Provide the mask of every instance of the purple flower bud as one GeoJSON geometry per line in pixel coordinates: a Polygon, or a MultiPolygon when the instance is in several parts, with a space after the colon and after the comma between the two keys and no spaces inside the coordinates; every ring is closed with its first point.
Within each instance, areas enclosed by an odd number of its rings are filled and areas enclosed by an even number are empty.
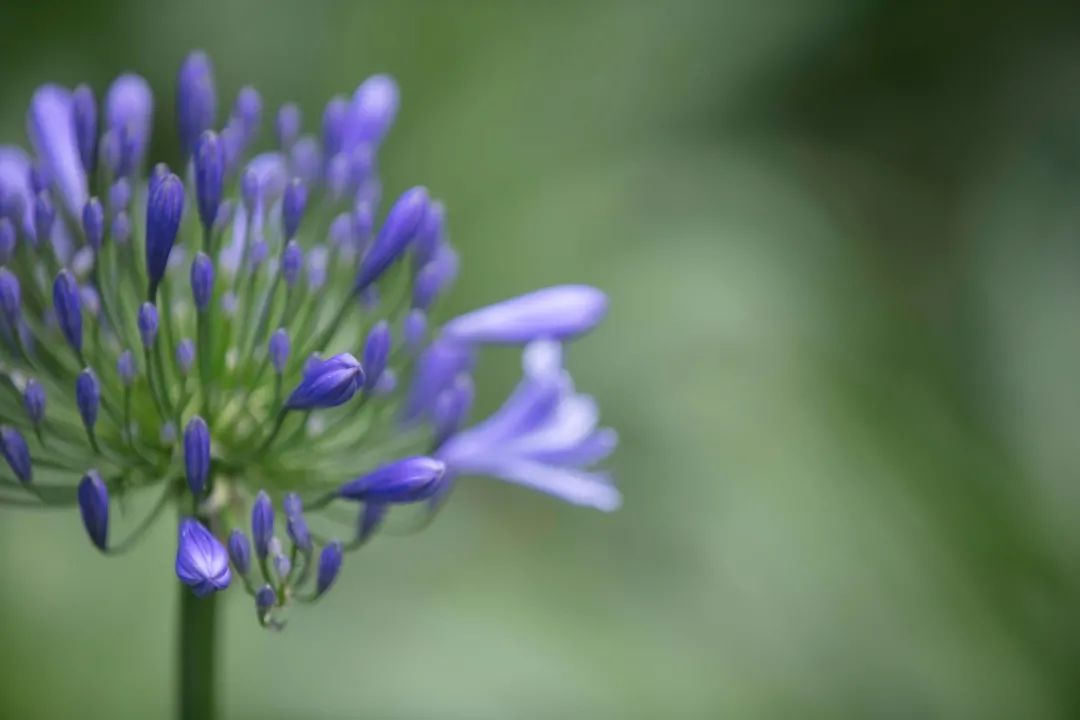
{"type": "Polygon", "coordinates": [[[317,366],[322,363],[321,355],[317,352],[312,352],[305,360],[302,370],[302,374],[306,376],[308,374],[317,366]]]}
{"type": "Polygon", "coordinates": [[[308,289],[312,291],[317,291],[325,284],[327,276],[327,266],[329,258],[329,254],[325,245],[315,245],[307,255],[307,281],[308,289]]]}
{"type": "Polygon", "coordinates": [[[241,529],[234,529],[231,533],[228,539],[228,551],[231,561],[238,572],[242,575],[247,575],[250,568],[251,558],[251,551],[250,544],[246,535],[241,529]]]}
{"type": "Polygon", "coordinates": [[[232,113],[234,120],[239,122],[244,134],[245,141],[250,140],[257,132],[261,120],[263,103],[262,98],[258,91],[250,86],[243,86],[238,93],[232,113]]]}
{"type": "Polygon", "coordinates": [[[316,588],[316,595],[321,596],[330,588],[339,573],[343,557],[341,543],[333,542],[324,547],[320,554],[317,573],[316,588]]]}
{"type": "Polygon", "coordinates": [[[13,257],[16,245],[17,237],[14,225],[8,217],[0,217],[0,264],[7,264],[13,257]]]}
{"type": "Polygon", "coordinates": [[[381,524],[389,507],[386,504],[373,502],[366,502],[363,506],[358,518],[358,541],[365,542],[371,537],[381,524]]]}
{"type": "Polygon", "coordinates": [[[5,267],[0,267],[0,310],[11,328],[16,328],[20,317],[21,309],[21,289],[17,277],[5,267]]]}
{"type": "Polygon", "coordinates": [[[260,491],[257,496],[252,506],[251,526],[252,536],[257,556],[261,559],[265,559],[268,553],[269,543],[274,531],[274,511],[272,503],[265,491],[260,491]]]}
{"type": "Polygon", "coordinates": [[[73,274],[66,269],[59,272],[54,282],[53,289],[53,300],[54,308],[59,325],[68,343],[77,353],[81,353],[82,347],[82,321],[81,304],[78,284],[73,274]]]}
{"type": "Polygon", "coordinates": [[[258,171],[254,168],[249,166],[244,172],[241,179],[241,193],[242,199],[245,209],[249,212],[254,212],[260,197],[260,179],[258,171]]]}
{"type": "Polygon", "coordinates": [[[212,232],[217,233],[222,233],[228,228],[230,223],[233,222],[235,215],[233,200],[226,199],[221,202],[218,208],[212,228],[212,232]]]}
{"type": "Polygon", "coordinates": [[[282,215],[283,229],[285,238],[290,239],[294,237],[300,225],[307,203],[307,189],[302,180],[294,177],[286,186],[282,202],[282,215]]]}
{"type": "Polygon", "coordinates": [[[82,478],[77,489],[77,498],[84,526],[94,545],[100,550],[104,552],[106,548],[109,522],[109,496],[107,488],[99,474],[96,470],[91,469],[82,478]]]}
{"type": "Polygon", "coordinates": [[[130,350],[124,350],[117,359],[117,371],[122,383],[125,387],[130,388],[134,381],[136,373],[134,358],[130,350]]]}
{"type": "Polygon", "coordinates": [[[208,309],[212,298],[214,281],[214,268],[212,260],[204,252],[199,252],[193,261],[190,272],[190,280],[195,306],[201,312],[208,309]]]}
{"type": "Polygon", "coordinates": [[[155,295],[157,286],[163,278],[181,219],[184,201],[184,186],[176,175],[169,173],[153,184],[150,190],[147,206],[146,237],[146,261],[150,284],[151,300],[155,295]]]}
{"type": "Polygon", "coordinates": [[[195,355],[195,346],[191,339],[185,338],[180,341],[176,348],[175,355],[179,371],[182,377],[186,377],[189,373],[193,364],[195,355]]]}
{"type": "Polygon", "coordinates": [[[197,596],[203,597],[213,592],[226,589],[231,581],[228,555],[221,543],[199,522],[192,518],[185,518],[180,524],[175,569],[178,578],[192,589],[197,596]]]}
{"type": "Polygon", "coordinates": [[[46,175],[55,186],[70,213],[75,216],[80,212],[87,199],[86,175],[79,154],[79,149],[72,117],[72,103],[69,91],[55,85],[46,85],[37,89],[32,98],[27,118],[28,134],[46,175]]]}
{"type": "Polygon", "coordinates": [[[426,315],[422,310],[416,309],[412,309],[407,315],[404,321],[402,330],[404,343],[407,349],[414,354],[420,351],[424,344],[427,332],[427,320],[426,315]]]}
{"type": "MultiPolygon", "coordinates": [[[[97,317],[101,309],[101,302],[100,297],[94,287],[90,285],[82,285],[79,290],[81,304],[84,307],[91,317],[97,317]]],[[[87,249],[85,247],[76,254],[77,261],[84,253],[87,249]]],[[[77,266],[73,261],[73,268],[77,266]]]]}
{"type": "Polygon", "coordinates": [[[322,162],[318,142],[312,136],[301,136],[293,145],[290,150],[290,165],[292,174],[310,184],[317,182],[321,175],[322,162]]]}
{"type": "Polygon", "coordinates": [[[43,193],[48,193],[49,180],[45,170],[41,164],[35,162],[30,165],[28,178],[32,192],[36,195],[43,193]]]}
{"type": "Polygon", "coordinates": [[[442,279],[439,267],[434,263],[430,262],[419,271],[413,284],[412,301],[413,308],[427,312],[438,296],[442,279]]]}
{"type": "Polygon", "coordinates": [[[79,373],[76,382],[76,403],[83,422],[87,429],[93,429],[97,419],[100,405],[100,386],[97,378],[92,369],[86,368],[79,373]]]}
{"type": "Polygon", "coordinates": [[[126,178],[122,177],[116,180],[109,189],[109,204],[112,212],[119,212],[127,209],[130,203],[132,194],[130,181],[126,178]]]}
{"type": "Polygon", "coordinates": [[[189,488],[194,496],[200,496],[204,493],[210,469],[210,437],[207,424],[201,417],[196,415],[187,424],[184,431],[183,446],[186,475],[189,488]]]}
{"type": "Polygon", "coordinates": [[[349,158],[342,153],[338,153],[328,160],[326,166],[326,185],[334,201],[341,200],[345,195],[351,179],[350,175],[349,158]]]}
{"type": "Polygon", "coordinates": [[[159,316],[155,305],[149,302],[144,302],[140,307],[137,318],[137,325],[144,347],[150,349],[153,345],[157,336],[159,325],[159,316]]]}
{"type": "MultiPolygon", "coordinates": [[[[153,109],[153,95],[145,78],[132,74],[124,74],[117,78],[110,87],[105,100],[105,117],[108,130],[107,137],[116,148],[113,152],[117,154],[115,166],[106,158],[106,163],[119,175],[125,175],[135,170],[141,163],[148,143],[153,109]]],[[[103,154],[109,153],[103,148],[103,154]]]]}
{"type": "Polygon", "coordinates": [[[323,115],[322,134],[324,158],[328,160],[338,154],[343,149],[345,126],[348,119],[349,107],[348,101],[343,96],[336,96],[327,103],[323,115]]]}
{"type": "Polygon", "coordinates": [[[288,287],[292,287],[298,278],[303,262],[303,252],[299,243],[295,240],[290,240],[286,245],[282,255],[282,266],[281,264],[283,279],[288,287]]]}
{"type": "Polygon", "coordinates": [[[387,368],[381,375],[379,379],[371,391],[371,394],[376,397],[384,397],[392,393],[397,387],[397,376],[395,372],[392,368],[387,368]]]}
{"type": "Polygon", "coordinates": [[[551,287],[497,303],[462,315],[448,322],[443,329],[443,337],[465,343],[522,344],[539,339],[565,340],[590,331],[603,319],[607,308],[607,296],[596,288],[580,285],[564,285],[551,287]]]}
{"type": "Polygon", "coordinates": [[[269,584],[265,584],[259,588],[255,595],[256,610],[261,620],[262,619],[277,602],[276,594],[273,588],[269,584]]]}
{"type": "Polygon", "coordinates": [[[432,202],[418,231],[412,246],[414,267],[420,268],[424,266],[434,258],[436,250],[445,240],[445,206],[439,201],[432,202]]]}
{"type": "Polygon", "coordinates": [[[212,65],[206,54],[201,51],[195,51],[188,55],[182,64],[178,73],[176,103],[177,123],[182,151],[185,157],[192,154],[199,136],[215,125],[217,106],[217,97],[212,65]]]}
{"type": "Polygon", "coordinates": [[[416,370],[406,403],[402,413],[402,418],[405,423],[413,422],[429,411],[441,392],[450,386],[458,374],[468,369],[473,364],[473,354],[470,348],[443,341],[434,341],[420,355],[417,360],[416,370]]]}
{"type": "Polygon", "coordinates": [[[284,406],[288,409],[306,410],[339,406],[351,399],[364,382],[364,372],[359,362],[351,354],[341,353],[319,363],[306,372],[301,382],[292,392],[284,406]]]}
{"type": "Polygon", "coordinates": [[[83,229],[88,244],[96,251],[100,250],[104,235],[104,211],[100,202],[96,197],[92,197],[85,205],[82,214],[83,229]]]}
{"type": "Polygon", "coordinates": [[[31,422],[35,426],[41,423],[44,418],[46,403],[46,394],[42,385],[35,379],[30,378],[27,382],[23,394],[24,407],[31,422]]]}
{"type": "Polygon", "coordinates": [[[288,575],[291,569],[291,563],[288,557],[282,552],[280,543],[276,538],[272,538],[270,545],[270,556],[274,571],[279,581],[284,582],[288,575]]]}
{"type": "Polygon", "coordinates": [[[298,494],[290,493],[283,498],[283,507],[286,518],[286,528],[290,538],[296,546],[305,552],[311,552],[311,539],[308,526],[303,514],[302,502],[298,494]]]}
{"type": "Polygon", "coordinates": [[[24,484],[32,482],[32,469],[30,453],[24,437],[18,430],[7,426],[0,426],[0,451],[18,480],[24,484]]]}
{"type": "Polygon", "coordinates": [[[222,144],[217,134],[208,129],[198,137],[194,151],[194,169],[197,203],[200,219],[205,230],[209,230],[213,226],[222,197],[225,168],[225,158],[222,144]]]}
{"type": "Polygon", "coordinates": [[[55,210],[47,193],[43,191],[38,193],[35,197],[34,212],[34,220],[35,232],[38,242],[50,242],[53,227],[56,215],[55,210]]]}
{"type": "Polygon", "coordinates": [[[357,89],[353,96],[350,108],[351,118],[350,128],[354,133],[353,141],[378,144],[382,141],[393,123],[399,106],[399,90],[394,80],[389,75],[375,75],[364,81],[357,89]]]}
{"type": "Polygon", "coordinates": [[[439,395],[432,409],[432,419],[435,431],[436,444],[440,444],[459,430],[471,410],[475,395],[474,385],[471,376],[463,373],[456,378],[453,385],[439,395]]]}
{"type": "Polygon", "coordinates": [[[269,356],[275,371],[279,375],[283,373],[286,364],[291,350],[291,344],[288,332],[283,328],[278,328],[271,336],[269,343],[269,356]]]}
{"type": "Polygon", "coordinates": [[[84,170],[88,175],[92,175],[96,168],[97,140],[97,109],[96,100],[92,90],[87,85],[83,84],[76,87],[72,94],[72,121],[80,158],[84,170]]]}
{"type": "Polygon", "coordinates": [[[125,212],[119,212],[113,217],[110,228],[110,233],[112,238],[117,244],[122,245],[126,244],[130,238],[131,229],[129,215],[125,212]]]}
{"type": "Polygon", "coordinates": [[[297,105],[289,102],[280,107],[276,117],[275,129],[279,146],[283,151],[288,150],[296,140],[299,134],[301,126],[301,112],[297,105]]]}
{"type": "Polygon", "coordinates": [[[366,339],[363,354],[363,365],[366,374],[364,389],[369,392],[377,383],[386,367],[391,345],[391,334],[388,322],[380,321],[373,326],[366,339]]]}
{"type": "Polygon", "coordinates": [[[440,461],[426,457],[418,456],[404,459],[383,466],[368,474],[346,483],[339,488],[338,495],[343,498],[366,502],[387,503],[406,503],[424,500],[435,494],[438,490],[445,473],[445,465],[440,461]]]}
{"type": "Polygon", "coordinates": [[[372,247],[362,261],[356,281],[356,290],[361,291],[378,279],[387,268],[401,256],[414,236],[426,212],[429,202],[427,190],[419,186],[407,191],[394,203],[372,247]]]}

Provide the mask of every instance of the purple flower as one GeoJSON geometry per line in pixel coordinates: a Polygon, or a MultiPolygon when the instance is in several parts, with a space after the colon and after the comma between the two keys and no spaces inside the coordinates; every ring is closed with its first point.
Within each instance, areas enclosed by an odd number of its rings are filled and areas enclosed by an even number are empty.
{"type": "Polygon", "coordinates": [[[153,96],[146,79],[131,73],[119,76],[111,85],[106,96],[105,107],[105,117],[108,130],[107,137],[111,137],[119,152],[118,163],[113,167],[116,174],[127,175],[140,166],[148,144],[153,110],[153,96]]]}
{"type": "Polygon", "coordinates": [[[27,381],[23,394],[24,406],[32,424],[37,425],[41,423],[44,418],[46,403],[46,394],[42,385],[36,380],[32,378],[27,381]]]}
{"type": "Polygon", "coordinates": [[[96,251],[100,250],[103,240],[105,223],[104,210],[99,200],[95,197],[91,197],[85,205],[82,212],[82,224],[87,243],[96,251]]]}
{"type": "Polygon", "coordinates": [[[92,175],[96,168],[97,152],[97,105],[93,90],[84,84],[76,87],[72,94],[72,121],[80,158],[85,174],[92,175]]]}
{"type": "Polygon", "coordinates": [[[157,286],[163,278],[177,233],[182,215],[184,200],[184,186],[176,175],[169,173],[152,184],[150,191],[147,206],[146,237],[146,261],[150,284],[150,298],[154,298],[157,286]]]}
{"type": "Polygon", "coordinates": [[[575,393],[571,380],[561,367],[561,347],[555,342],[537,342],[526,347],[523,357],[525,377],[500,409],[486,420],[453,436],[440,447],[436,456],[445,463],[451,476],[466,474],[486,475],[541,491],[572,503],[609,511],[617,509],[622,499],[607,474],[584,469],[609,455],[618,440],[613,430],[597,428],[598,411],[592,397],[575,393]]]}
{"type": "Polygon", "coordinates": [[[109,522],[109,495],[105,484],[97,471],[92,469],[83,476],[77,488],[77,498],[84,526],[94,545],[104,552],[106,548],[109,522]]]}
{"type": "Polygon", "coordinates": [[[72,216],[78,216],[87,200],[87,184],[72,117],[72,104],[70,92],[56,85],[44,85],[33,94],[27,120],[28,135],[47,176],[55,186],[72,216]]]}
{"type": "Polygon", "coordinates": [[[251,526],[252,536],[257,556],[261,559],[267,557],[270,539],[273,535],[274,523],[274,511],[272,503],[265,491],[260,491],[257,496],[252,506],[251,526]]]}
{"type": "Polygon", "coordinates": [[[8,217],[0,216],[0,264],[7,264],[11,259],[15,251],[17,239],[15,228],[11,221],[8,217]]]}
{"type": "Polygon", "coordinates": [[[413,354],[417,353],[423,348],[427,333],[427,317],[425,311],[418,309],[412,309],[407,315],[403,322],[402,334],[405,347],[413,354]]]}
{"type": "Polygon", "coordinates": [[[226,589],[231,581],[228,555],[221,543],[198,521],[192,518],[185,518],[180,524],[175,569],[178,578],[190,587],[197,596],[203,597],[213,592],[226,589]]]}
{"type": "Polygon", "coordinates": [[[342,548],[340,543],[332,542],[324,547],[320,554],[317,573],[316,590],[316,595],[321,596],[328,590],[335,580],[339,573],[342,562],[342,548]]]}
{"type": "Polygon", "coordinates": [[[349,110],[351,117],[349,125],[350,137],[346,139],[352,143],[368,143],[379,144],[384,138],[394,121],[399,105],[399,90],[394,80],[389,75],[375,75],[364,81],[355,91],[349,110]]]}
{"type": "Polygon", "coordinates": [[[181,377],[186,377],[190,371],[194,362],[195,354],[195,347],[193,341],[188,338],[180,340],[176,348],[175,357],[181,377]]]}
{"type": "Polygon", "coordinates": [[[199,252],[193,261],[190,272],[190,281],[194,302],[198,311],[203,312],[208,309],[212,298],[214,279],[214,268],[213,261],[204,252],[199,252]]]}
{"type": "Polygon", "coordinates": [[[437,446],[457,431],[467,418],[472,406],[475,395],[475,389],[471,376],[466,373],[460,373],[451,386],[438,395],[432,409],[432,421],[435,431],[435,441],[437,446]]]}
{"type": "Polygon", "coordinates": [[[289,536],[297,547],[306,552],[311,551],[311,539],[308,526],[303,514],[302,501],[297,493],[288,493],[283,500],[283,508],[286,519],[286,529],[289,536]]]}
{"type": "Polygon", "coordinates": [[[362,261],[356,280],[356,291],[362,291],[378,279],[386,269],[402,255],[415,235],[423,219],[429,205],[429,195],[424,187],[415,187],[403,193],[390,210],[371,248],[362,261]]]}
{"type": "Polygon", "coordinates": [[[130,350],[124,350],[117,359],[117,371],[123,385],[128,388],[133,384],[136,372],[134,358],[130,350]]]}
{"type": "Polygon", "coordinates": [[[286,103],[280,107],[276,117],[275,129],[279,146],[282,150],[288,150],[296,140],[300,132],[302,119],[300,109],[293,103],[286,103]]]}
{"type": "Polygon", "coordinates": [[[438,248],[445,244],[445,206],[441,202],[433,201],[418,231],[412,246],[412,252],[414,267],[422,268],[434,258],[438,248]]]}
{"type": "Polygon", "coordinates": [[[462,315],[448,322],[443,328],[442,335],[447,339],[467,343],[522,344],[541,339],[564,340],[586,333],[595,327],[604,317],[607,307],[607,296],[596,288],[580,285],[566,285],[547,288],[500,302],[462,315]]]}
{"type": "Polygon", "coordinates": [[[429,498],[439,490],[446,468],[443,462],[432,458],[419,456],[408,458],[385,465],[365,475],[344,484],[338,490],[338,495],[343,498],[365,502],[384,503],[406,503],[419,501],[429,498]]]}
{"type": "Polygon", "coordinates": [[[32,482],[32,467],[29,449],[23,436],[18,430],[7,426],[0,426],[0,451],[15,475],[23,484],[32,482]]]}
{"type": "Polygon", "coordinates": [[[92,429],[96,423],[100,404],[100,385],[96,376],[91,368],[86,368],[78,374],[76,381],[76,403],[83,422],[87,429],[92,429]]]}
{"type": "Polygon", "coordinates": [[[195,416],[188,423],[184,430],[183,449],[187,483],[193,495],[200,496],[204,493],[209,475],[211,461],[210,456],[210,437],[207,424],[201,417],[195,416]]]}
{"type": "Polygon", "coordinates": [[[370,391],[378,381],[386,367],[391,345],[391,336],[389,326],[385,321],[379,321],[371,330],[366,339],[363,352],[363,364],[366,374],[364,387],[365,391],[370,391]]]}
{"type": "Polygon", "coordinates": [[[270,337],[268,350],[270,359],[275,372],[279,375],[283,373],[290,353],[290,338],[288,332],[283,328],[278,328],[270,337]]]}
{"type": "Polygon", "coordinates": [[[251,555],[251,551],[250,544],[247,537],[243,531],[239,529],[234,529],[230,534],[228,541],[228,552],[235,568],[242,575],[246,575],[250,569],[251,555]]]}
{"type": "Polygon", "coordinates": [[[67,270],[61,270],[54,281],[53,290],[53,303],[59,325],[65,338],[69,344],[77,353],[81,353],[82,347],[82,322],[81,303],[78,283],[72,273],[67,270]]]}
{"type": "Polygon", "coordinates": [[[458,374],[470,368],[473,363],[473,355],[469,348],[453,343],[437,340],[427,347],[417,360],[417,367],[402,414],[402,420],[407,423],[413,422],[429,412],[441,392],[449,387],[458,374]]]}
{"type": "Polygon", "coordinates": [[[382,523],[389,506],[383,503],[371,502],[366,502],[358,517],[357,540],[362,543],[367,541],[372,536],[382,523]]]}
{"type": "Polygon", "coordinates": [[[287,240],[295,237],[307,205],[307,189],[303,181],[298,178],[293,178],[285,187],[282,203],[282,223],[284,236],[287,240]]]}
{"type": "Polygon", "coordinates": [[[351,354],[342,353],[314,365],[306,371],[301,382],[291,394],[285,404],[285,408],[304,410],[333,407],[346,403],[364,383],[364,372],[359,362],[351,354]]]}
{"type": "Polygon", "coordinates": [[[140,307],[137,317],[137,325],[144,348],[149,349],[152,347],[156,339],[159,327],[159,317],[156,306],[150,302],[144,302],[140,307]]]}
{"type": "Polygon", "coordinates": [[[215,132],[208,130],[201,134],[196,142],[193,159],[198,211],[204,230],[208,232],[214,224],[222,197],[225,169],[225,156],[221,141],[215,132]]]}
{"type": "Polygon", "coordinates": [[[268,584],[263,584],[255,594],[255,600],[257,612],[262,620],[268,611],[276,604],[277,600],[276,594],[273,588],[268,584]]]}
{"type": "Polygon", "coordinates": [[[288,242],[283,251],[281,265],[282,275],[286,286],[292,287],[298,278],[303,262],[303,252],[299,243],[294,239],[288,242]]]}
{"type": "Polygon", "coordinates": [[[21,311],[21,288],[17,277],[5,267],[0,267],[0,311],[11,328],[15,329],[17,327],[21,311]]]}
{"type": "Polygon", "coordinates": [[[180,137],[181,148],[185,157],[192,154],[199,136],[214,126],[217,107],[217,98],[212,65],[206,54],[200,51],[189,53],[182,64],[177,77],[176,107],[177,125],[180,137]]]}

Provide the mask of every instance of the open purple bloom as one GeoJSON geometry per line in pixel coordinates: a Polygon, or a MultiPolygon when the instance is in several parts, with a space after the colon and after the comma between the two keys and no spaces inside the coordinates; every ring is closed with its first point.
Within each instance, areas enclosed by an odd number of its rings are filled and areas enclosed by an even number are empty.
{"type": "Polygon", "coordinates": [[[203,597],[213,592],[227,588],[231,580],[228,554],[220,542],[198,521],[192,518],[186,518],[180,522],[175,568],[177,577],[191,588],[197,596],[203,597]]]}
{"type": "Polygon", "coordinates": [[[571,378],[561,367],[561,348],[557,343],[546,341],[528,345],[523,355],[525,377],[500,409],[484,421],[453,436],[442,445],[437,454],[453,476],[468,474],[491,476],[543,492],[575,504],[611,511],[620,506],[621,496],[607,474],[585,470],[611,453],[618,441],[614,431],[606,428],[597,429],[598,411],[592,397],[575,393],[571,378]]]}

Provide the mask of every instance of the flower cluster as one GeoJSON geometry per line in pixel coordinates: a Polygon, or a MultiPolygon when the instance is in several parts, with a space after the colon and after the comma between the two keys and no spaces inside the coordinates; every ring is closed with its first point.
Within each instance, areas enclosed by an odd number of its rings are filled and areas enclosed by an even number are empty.
{"type": "Polygon", "coordinates": [[[379,152],[399,109],[398,87],[387,75],[368,78],[349,96],[328,102],[317,134],[305,134],[298,107],[286,103],[273,118],[274,149],[258,153],[264,104],[254,88],[241,88],[222,128],[212,65],[199,51],[186,58],[178,73],[175,105],[181,155],[175,169],[148,161],[154,99],[147,82],[133,73],[118,77],[99,100],[91,87],[42,86],[32,96],[26,125],[32,151],[0,145],[0,448],[12,476],[0,478],[0,505],[78,507],[93,546],[110,555],[129,549],[168,506],[180,508],[175,574],[199,597],[225,589],[237,577],[254,600],[258,619],[265,627],[281,627],[283,607],[320,598],[334,583],[345,554],[364,545],[398,509],[408,522],[427,522],[461,476],[484,475],[529,487],[576,504],[612,511],[621,500],[609,476],[589,469],[614,450],[615,432],[600,428],[593,399],[577,393],[562,364],[562,343],[591,330],[607,311],[605,294],[588,286],[552,286],[436,324],[437,305],[458,276],[458,256],[448,239],[444,206],[418,186],[385,203],[377,170],[379,152]],[[491,344],[523,346],[524,378],[497,413],[470,426],[476,354],[491,344]],[[148,492],[157,500],[131,503],[145,512],[132,523],[113,512],[119,499],[148,492]]]}

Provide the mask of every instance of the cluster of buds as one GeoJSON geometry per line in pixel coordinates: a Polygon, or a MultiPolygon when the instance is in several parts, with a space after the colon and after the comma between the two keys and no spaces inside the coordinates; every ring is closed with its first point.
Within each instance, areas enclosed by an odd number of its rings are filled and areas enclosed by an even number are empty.
{"type": "Polygon", "coordinates": [[[488,475],[578,504],[611,511],[621,500],[608,475],[591,469],[616,446],[615,432],[600,427],[593,398],[576,393],[561,361],[564,342],[591,330],[605,315],[607,298],[596,288],[578,285],[549,287],[435,324],[437,305],[458,276],[458,256],[448,239],[444,207],[421,186],[404,191],[383,211],[378,154],[398,112],[399,90],[391,77],[375,76],[325,106],[319,134],[304,134],[299,108],[287,103],[275,113],[275,149],[256,153],[264,105],[256,89],[242,88],[222,129],[212,65],[203,53],[188,55],[177,76],[176,119],[182,153],[177,171],[147,162],[154,101],[149,85],[134,73],[117,77],[99,102],[91,87],[41,86],[32,97],[26,122],[32,154],[15,145],[0,147],[0,448],[13,477],[0,477],[0,506],[78,507],[89,538],[100,552],[117,555],[132,547],[167,507],[180,508],[175,574],[199,596],[223,590],[238,576],[265,627],[280,628],[286,605],[318,599],[335,583],[345,553],[363,547],[400,509],[410,526],[429,522],[460,477],[488,475]],[[476,353],[490,344],[522,346],[524,378],[499,411],[470,426],[476,353]],[[119,500],[151,492],[146,503],[119,500]]]}

